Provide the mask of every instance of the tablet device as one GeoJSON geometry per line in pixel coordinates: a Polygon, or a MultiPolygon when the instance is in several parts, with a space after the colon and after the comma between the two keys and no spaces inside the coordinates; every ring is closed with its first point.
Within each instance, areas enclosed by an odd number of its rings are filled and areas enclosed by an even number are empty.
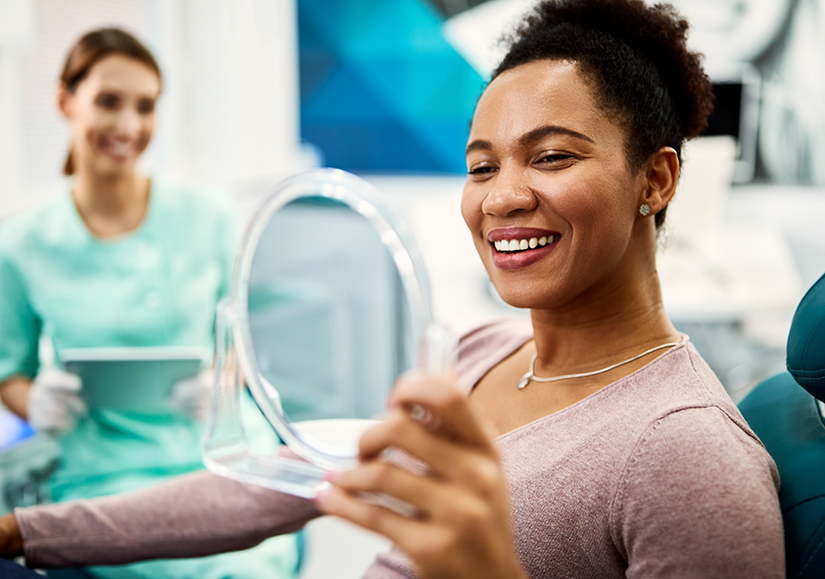
{"type": "Polygon", "coordinates": [[[65,371],[79,375],[82,381],[81,396],[90,408],[97,408],[153,414],[168,414],[171,410],[168,399],[174,384],[181,379],[196,375],[204,366],[208,357],[207,349],[192,347],[121,347],[117,348],[67,348],[58,353],[65,371]]]}

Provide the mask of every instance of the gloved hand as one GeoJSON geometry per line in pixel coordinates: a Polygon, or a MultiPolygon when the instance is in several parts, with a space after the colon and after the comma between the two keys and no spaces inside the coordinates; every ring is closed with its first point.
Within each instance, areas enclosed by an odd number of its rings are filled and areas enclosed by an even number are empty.
{"type": "Polygon", "coordinates": [[[182,379],[174,384],[169,401],[171,408],[175,411],[200,421],[206,421],[210,411],[213,396],[215,375],[214,370],[205,370],[194,376],[182,379]]]}
{"type": "Polygon", "coordinates": [[[49,369],[39,373],[34,380],[29,390],[27,401],[27,412],[29,424],[37,431],[47,431],[53,433],[63,433],[75,428],[80,416],[88,414],[88,408],[85,402],[79,395],[82,386],[80,376],[54,369],[49,369]]]}

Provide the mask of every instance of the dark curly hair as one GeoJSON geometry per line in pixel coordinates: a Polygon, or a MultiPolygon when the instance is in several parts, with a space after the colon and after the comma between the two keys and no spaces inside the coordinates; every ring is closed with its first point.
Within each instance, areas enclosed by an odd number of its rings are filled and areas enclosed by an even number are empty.
{"type": "MultiPolygon", "coordinates": [[[[686,45],[688,22],[670,5],[649,6],[642,0],[542,0],[524,19],[511,36],[505,39],[510,49],[492,75],[492,79],[506,71],[526,63],[545,59],[574,61],[595,84],[597,100],[603,109],[613,115],[624,125],[627,135],[626,154],[631,167],[638,169],[655,151],[664,146],[673,147],[680,159],[683,142],[699,135],[707,125],[707,118],[713,110],[713,86],[701,66],[701,55],[688,49],[686,45]]],[[[656,228],[664,223],[665,209],[656,214],[656,228]]]]}

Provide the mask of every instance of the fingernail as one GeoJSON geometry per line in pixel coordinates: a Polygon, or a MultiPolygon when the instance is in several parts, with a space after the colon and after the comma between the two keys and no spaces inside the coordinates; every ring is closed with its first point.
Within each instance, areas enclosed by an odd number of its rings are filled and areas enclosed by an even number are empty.
{"type": "Polygon", "coordinates": [[[324,480],[328,483],[334,484],[339,478],[341,473],[333,470],[328,470],[325,474],[324,480]]]}
{"type": "Polygon", "coordinates": [[[326,503],[329,497],[330,493],[332,489],[332,485],[328,482],[324,482],[319,484],[315,488],[315,494],[313,498],[313,502],[319,505],[322,505],[326,503]]]}

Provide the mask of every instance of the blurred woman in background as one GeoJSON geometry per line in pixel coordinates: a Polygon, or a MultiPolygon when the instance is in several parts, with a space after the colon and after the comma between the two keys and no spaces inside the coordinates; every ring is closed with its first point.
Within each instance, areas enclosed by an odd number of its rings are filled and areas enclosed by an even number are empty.
{"type": "MultiPolygon", "coordinates": [[[[54,501],[96,497],[141,488],[202,467],[198,444],[210,397],[210,372],[176,383],[167,414],[151,414],[87,407],[79,393],[83,384],[78,376],[40,365],[39,345],[43,335],[52,340],[58,361],[64,348],[172,346],[196,346],[211,350],[216,302],[227,293],[238,230],[231,204],[222,198],[157,181],[139,173],[137,164],[154,134],[156,105],[162,89],[161,71],[151,53],[133,36],[116,28],[88,32],[71,48],[60,77],[57,103],[71,130],[71,144],[63,173],[72,177],[70,190],[43,208],[10,219],[0,227],[0,397],[5,405],[38,430],[60,435],[62,458],[48,488],[54,501]]],[[[145,563],[124,568],[88,569],[90,575],[104,577],[258,577],[263,571],[271,577],[293,577],[297,564],[296,538],[288,536],[269,541],[252,552],[195,560],[145,563]]]]}

